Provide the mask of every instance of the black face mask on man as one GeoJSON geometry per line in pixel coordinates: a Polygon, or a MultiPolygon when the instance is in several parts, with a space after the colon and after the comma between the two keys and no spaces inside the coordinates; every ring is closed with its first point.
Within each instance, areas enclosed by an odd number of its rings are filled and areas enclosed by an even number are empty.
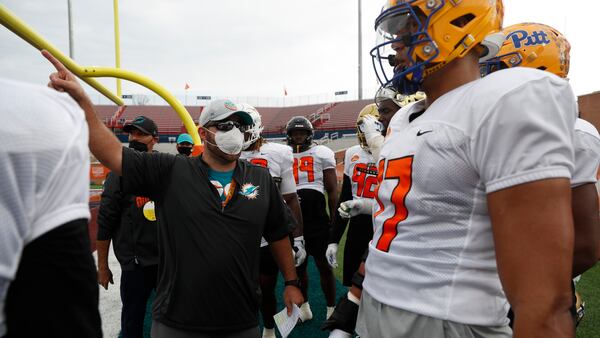
{"type": "Polygon", "coordinates": [[[148,150],[148,145],[144,143],[134,140],[133,140],[129,142],[129,148],[133,149],[140,152],[147,152],[148,150]]]}
{"type": "Polygon", "coordinates": [[[192,147],[188,147],[182,146],[181,147],[177,147],[177,149],[178,153],[186,156],[190,156],[192,152],[192,147]]]}

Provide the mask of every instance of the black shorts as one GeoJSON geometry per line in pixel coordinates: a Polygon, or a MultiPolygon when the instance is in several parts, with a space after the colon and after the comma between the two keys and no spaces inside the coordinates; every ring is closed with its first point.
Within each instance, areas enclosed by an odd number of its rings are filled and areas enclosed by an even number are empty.
{"type": "Polygon", "coordinates": [[[102,336],[100,316],[98,308],[99,293],[95,263],[91,253],[87,219],[80,219],[60,226],[40,236],[24,247],[15,280],[11,284],[7,292],[5,308],[7,329],[7,337],[86,337],[93,338],[102,336]]]}
{"type": "Polygon", "coordinates": [[[308,260],[308,256],[313,256],[314,260],[323,262],[323,264],[327,264],[326,258],[325,254],[327,249],[329,236],[328,231],[323,231],[307,237],[305,232],[305,246],[307,254],[307,259],[301,265],[297,267],[298,274],[302,274],[307,268],[308,260]]]}
{"type": "Polygon", "coordinates": [[[358,269],[369,243],[372,239],[373,235],[372,215],[359,215],[351,218],[345,244],[343,262],[343,286],[351,286],[351,281],[354,274],[358,269]]]}
{"type": "Polygon", "coordinates": [[[327,213],[325,197],[321,192],[311,189],[301,189],[297,191],[299,197],[302,214],[304,230],[304,237],[318,236],[323,231],[329,231],[329,221],[330,219],[327,213]]]}
{"type": "Polygon", "coordinates": [[[324,260],[326,251],[328,245],[329,233],[328,231],[322,231],[317,233],[313,233],[307,236],[305,232],[304,236],[305,240],[305,244],[307,256],[312,256],[316,259],[320,259],[324,260]]]}
{"type": "Polygon", "coordinates": [[[270,276],[277,275],[279,269],[274,259],[271,251],[269,246],[265,246],[260,248],[260,260],[259,273],[262,275],[266,275],[270,276]]]}

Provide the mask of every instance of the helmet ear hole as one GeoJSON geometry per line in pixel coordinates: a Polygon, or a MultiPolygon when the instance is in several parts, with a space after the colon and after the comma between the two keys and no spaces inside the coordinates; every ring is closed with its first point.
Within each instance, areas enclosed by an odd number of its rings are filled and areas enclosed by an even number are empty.
{"type": "Polygon", "coordinates": [[[460,28],[464,27],[475,18],[475,15],[469,13],[464,15],[463,15],[451,21],[450,23],[455,26],[460,28]]]}

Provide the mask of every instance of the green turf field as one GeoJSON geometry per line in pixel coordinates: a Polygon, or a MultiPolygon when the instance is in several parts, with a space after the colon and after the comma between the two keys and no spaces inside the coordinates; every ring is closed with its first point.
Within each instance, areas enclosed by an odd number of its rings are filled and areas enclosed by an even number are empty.
{"type": "MultiPolygon", "coordinates": [[[[600,337],[600,264],[583,275],[581,281],[577,284],[577,289],[584,299],[586,306],[586,314],[577,330],[577,338],[595,338],[600,337]]],[[[319,284],[318,272],[312,258],[308,268],[310,281],[309,294],[310,302],[314,317],[311,321],[297,326],[289,337],[294,338],[313,338],[328,337],[327,333],[320,330],[319,326],[325,318],[325,302],[319,284]]],[[[341,281],[343,268],[341,259],[345,243],[346,235],[345,233],[339,244],[338,253],[338,260],[339,266],[334,272],[337,279],[341,281]]],[[[148,306],[145,324],[145,333],[144,337],[150,338],[149,330],[151,323],[151,299],[148,306]]],[[[336,299],[345,294],[346,288],[337,282],[336,299]]],[[[276,295],[280,300],[283,288],[281,278],[276,290],[276,295]]],[[[283,309],[283,305],[279,303],[278,307],[283,309]]]]}
{"type": "Polygon", "coordinates": [[[580,281],[577,285],[577,289],[583,298],[585,305],[586,313],[582,321],[577,329],[577,338],[592,338],[600,337],[600,264],[597,264],[596,267],[586,272],[582,277],[580,281]]]}

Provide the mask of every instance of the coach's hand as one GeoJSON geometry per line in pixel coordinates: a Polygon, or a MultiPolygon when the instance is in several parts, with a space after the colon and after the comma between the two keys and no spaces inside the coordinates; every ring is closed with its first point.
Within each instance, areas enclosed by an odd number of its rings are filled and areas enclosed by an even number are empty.
{"type": "Polygon", "coordinates": [[[47,86],[61,92],[67,92],[76,102],[80,103],[85,100],[89,100],[89,99],[82,87],[77,80],[76,76],[71,73],[64,65],[49,52],[46,50],[42,50],[42,55],[54,66],[57,71],[49,75],[50,81],[47,86]]]}
{"type": "Polygon", "coordinates": [[[287,309],[287,316],[291,316],[293,308],[293,304],[295,304],[299,307],[304,303],[304,299],[301,292],[300,288],[295,286],[289,285],[284,287],[283,300],[285,305],[287,309]]]}
{"type": "Polygon", "coordinates": [[[106,291],[108,288],[108,284],[114,284],[113,277],[111,270],[108,268],[99,268],[98,271],[98,282],[106,291]]]}

